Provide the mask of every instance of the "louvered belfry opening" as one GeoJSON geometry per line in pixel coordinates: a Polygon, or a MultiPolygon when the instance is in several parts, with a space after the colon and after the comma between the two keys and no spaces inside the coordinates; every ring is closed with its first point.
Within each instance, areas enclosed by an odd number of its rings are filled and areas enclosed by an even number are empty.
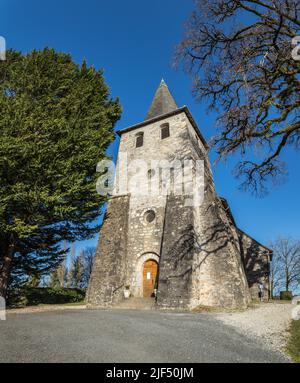
{"type": "Polygon", "coordinates": [[[143,145],[143,133],[141,132],[139,133],[137,133],[136,136],[136,147],[142,147],[143,145]]]}
{"type": "Polygon", "coordinates": [[[162,125],[161,126],[161,139],[164,139],[170,136],[170,132],[169,125],[170,124],[166,123],[162,125]]]}

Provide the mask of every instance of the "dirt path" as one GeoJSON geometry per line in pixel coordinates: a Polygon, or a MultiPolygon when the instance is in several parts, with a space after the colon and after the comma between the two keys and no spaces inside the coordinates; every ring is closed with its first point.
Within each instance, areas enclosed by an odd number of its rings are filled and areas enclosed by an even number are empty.
{"type": "Polygon", "coordinates": [[[82,304],[78,305],[74,304],[75,305],[69,304],[44,304],[46,305],[30,306],[22,308],[10,309],[7,310],[7,313],[21,314],[28,313],[32,313],[48,311],[66,310],[71,309],[86,309],[86,305],[82,304]]]}

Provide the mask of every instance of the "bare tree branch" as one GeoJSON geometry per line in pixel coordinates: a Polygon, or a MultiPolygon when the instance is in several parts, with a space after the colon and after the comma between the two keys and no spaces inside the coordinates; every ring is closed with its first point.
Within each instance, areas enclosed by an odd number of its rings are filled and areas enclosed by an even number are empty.
{"type": "Polygon", "coordinates": [[[236,175],[245,179],[242,185],[257,194],[262,194],[267,190],[266,186],[270,177],[276,183],[285,173],[284,163],[279,159],[282,152],[288,146],[298,148],[300,139],[300,61],[294,60],[291,54],[293,47],[291,43],[293,37],[300,35],[300,22],[298,18],[300,4],[299,0],[196,0],[196,10],[192,15],[187,26],[186,36],[178,47],[176,53],[176,63],[182,63],[185,69],[194,79],[193,93],[197,100],[209,99],[209,108],[219,112],[218,122],[220,133],[211,139],[211,146],[216,148],[219,160],[237,152],[244,158],[237,166],[236,175]],[[248,20],[243,22],[237,20],[248,20]]]}
{"type": "Polygon", "coordinates": [[[299,287],[300,283],[300,241],[289,238],[279,238],[270,245],[273,250],[273,256],[271,268],[271,282],[273,285],[273,293],[274,291],[278,292],[279,289],[285,289],[285,291],[290,291],[295,290],[299,287]]]}

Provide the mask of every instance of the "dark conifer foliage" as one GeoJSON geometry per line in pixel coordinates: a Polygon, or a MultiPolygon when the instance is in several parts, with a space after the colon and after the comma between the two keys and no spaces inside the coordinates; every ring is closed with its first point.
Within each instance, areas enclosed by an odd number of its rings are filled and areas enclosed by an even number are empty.
{"type": "Polygon", "coordinates": [[[40,51],[36,50],[24,55],[15,51],[8,51],[6,61],[0,61],[0,295],[5,296],[11,274],[16,278],[26,275],[46,273],[60,264],[66,251],[59,246],[63,240],[71,242],[77,240],[87,239],[97,232],[99,228],[94,222],[101,212],[105,197],[98,195],[96,191],[96,163],[106,157],[106,149],[114,138],[113,128],[121,113],[121,109],[118,99],[111,99],[102,72],[88,66],[84,61],[82,65],[75,64],[70,55],[56,52],[47,48],[40,51]]]}

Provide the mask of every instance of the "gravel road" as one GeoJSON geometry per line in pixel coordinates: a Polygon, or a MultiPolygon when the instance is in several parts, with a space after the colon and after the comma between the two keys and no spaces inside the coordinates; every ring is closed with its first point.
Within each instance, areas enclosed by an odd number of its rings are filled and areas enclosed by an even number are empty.
{"type": "MultiPolygon", "coordinates": [[[[242,318],[241,314],[188,313],[130,310],[87,310],[70,309],[28,313],[8,313],[6,321],[0,321],[0,362],[153,362],[268,362],[287,362],[286,358],[280,353],[267,347],[265,343],[249,332],[245,319],[238,319],[243,323],[244,333],[239,327],[236,317],[242,318]]],[[[250,315],[256,315],[258,311],[252,310],[250,315]]]]}
{"type": "Polygon", "coordinates": [[[291,311],[294,306],[289,303],[263,303],[251,309],[241,312],[215,314],[214,317],[225,324],[233,327],[239,332],[263,341],[268,348],[282,352],[285,346],[288,333],[287,332],[291,319],[291,311]]]}

